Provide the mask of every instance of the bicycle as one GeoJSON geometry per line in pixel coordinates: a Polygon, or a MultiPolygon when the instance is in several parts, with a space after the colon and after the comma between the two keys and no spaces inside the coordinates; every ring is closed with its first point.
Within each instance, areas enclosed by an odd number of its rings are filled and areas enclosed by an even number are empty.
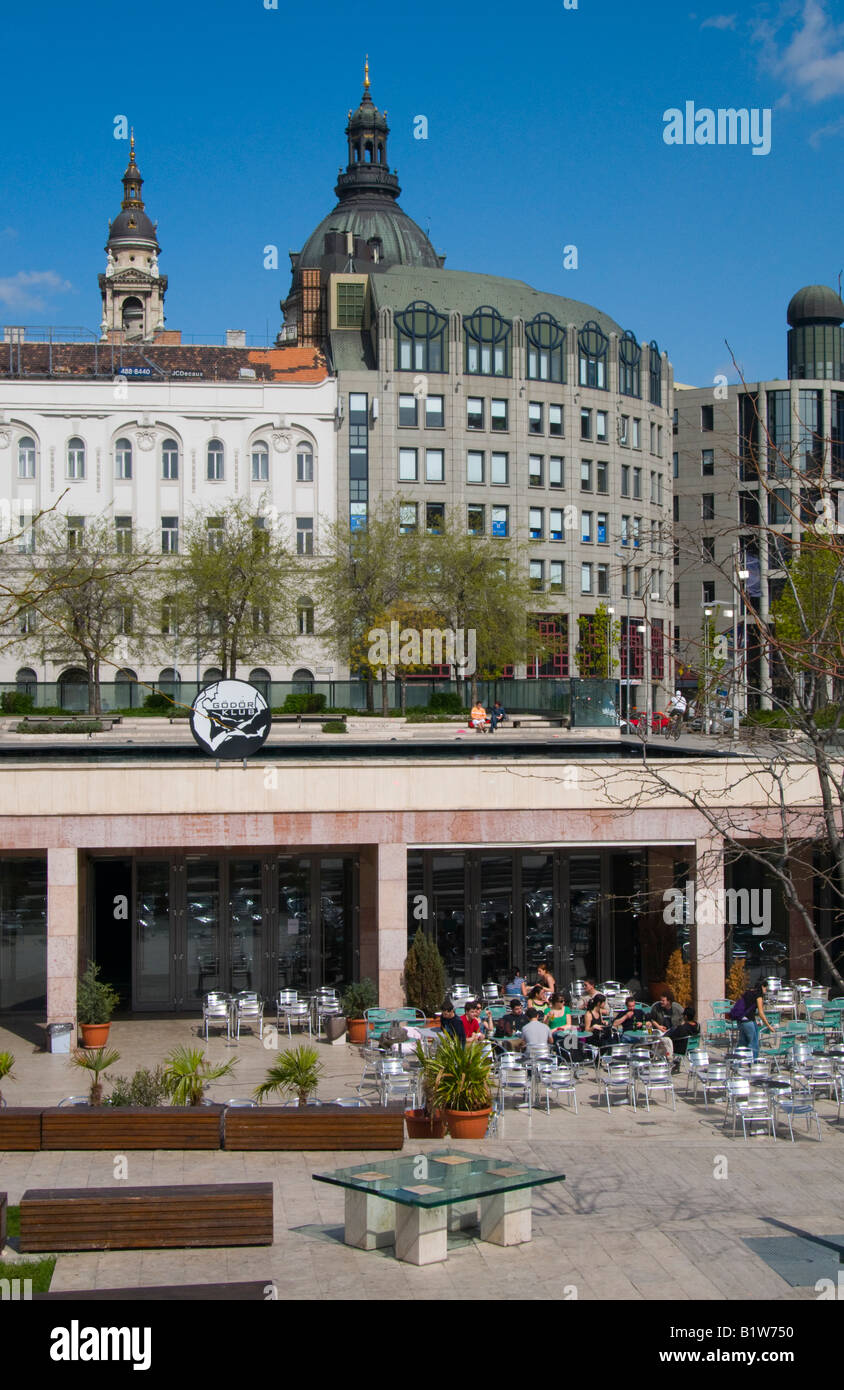
{"type": "Polygon", "coordinates": [[[665,725],[663,729],[663,734],[666,740],[678,741],[682,729],[683,719],[683,715],[678,711],[674,711],[671,718],[670,722],[665,725]]]}

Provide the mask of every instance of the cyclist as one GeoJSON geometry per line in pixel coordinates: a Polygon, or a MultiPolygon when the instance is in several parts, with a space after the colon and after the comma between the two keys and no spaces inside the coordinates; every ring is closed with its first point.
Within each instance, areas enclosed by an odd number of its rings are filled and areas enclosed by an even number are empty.
{"type": "Polygon", "coordinates": [[[667,711],[672,718],[671,729],[671,733],[679,733],[687,708],[687,702],[682,692],[678,689],[674,694],[668,705],[667,711]]]}

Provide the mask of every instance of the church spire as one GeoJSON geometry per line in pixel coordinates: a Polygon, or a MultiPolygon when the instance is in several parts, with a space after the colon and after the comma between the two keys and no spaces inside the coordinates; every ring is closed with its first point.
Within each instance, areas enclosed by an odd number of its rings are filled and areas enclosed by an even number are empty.
{"type": "Polygon", "coordinates": [[[380,112],[371,98],[368,53],[365,61],[364,88],[360,104],[355,112],[350,111],[345,132],[348,144],[348,162],[345,172],[340,173],[335,191],[341,202],[363,194],[385,197],[395,201],[401,193],[396,174],[388,168],[387,139],[389,132],[385,112],[380,112]]]}
{"type": "Polygon", "coordinates": [[[365,63],[365,69],[364,90],[365,94],[369,92],[370,87],[369,68],[368,54],[367,53],[365,63]]]}

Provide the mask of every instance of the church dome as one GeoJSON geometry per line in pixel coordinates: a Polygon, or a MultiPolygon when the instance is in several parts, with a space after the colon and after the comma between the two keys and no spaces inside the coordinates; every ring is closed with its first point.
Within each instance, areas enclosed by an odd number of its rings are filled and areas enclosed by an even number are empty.
{"type": "Polygon", "coordinates": [[[788,324],[792,327],[797,327],[803,324],[821,322],[839,324],[844,320],[844,303],[841,298],[832,288],[822,285],[811,285],[801,289],[793,296],[788,306],[787,315],[788,324]]]}
{"type": "Polygon", "coordinates": [[[128,165],[123,176],[124,196],[121,206],[121,211],[110,224],[107,249],[117,249],[121,243],[149,242],[159,250],[155,227],[146,212],[141,192],[144,181],[135,160],[134,137],[132,133],[130,148],[130,156],[128,165]]]}
{"type": "Polygon", "coordinates": [[[367,60],[363,95],[356,111],[349,111],[347,124],[348,162],[345,170],[341,169],[335,190],[338,200],[336,206],[318,225],[307,239],[295,263],[298,269],[309,268],[338,269],[338,257],[364,254],[368,269],[383,270],[393,266],[441,268],[444,258],[438,256],[426,234],[397,204],[400,189],[396,173],[389,168],[387,157],[388,126],[385,112],[380,112],[372,101],[367,60]]]}

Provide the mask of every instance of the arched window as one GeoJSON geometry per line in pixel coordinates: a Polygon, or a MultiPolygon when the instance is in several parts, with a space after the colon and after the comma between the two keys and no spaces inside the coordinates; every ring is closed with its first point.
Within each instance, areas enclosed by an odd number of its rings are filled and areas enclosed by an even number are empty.
{"type": "Polygon", "coordinates": [[[313,450],[309,444],[303,442],[298,445],[296,457],[297,469],[297,482],[312,483],[314,479],[313,450]]]}
{"type": "Polygon", "coordinates": [[[37,687],[38,681],[36,672],[30,668],[21,668],[17,671],[15,683],[17,692],[23,694],[32,696],[34,700],[37,693],[37,687]]]}
{"type": "Polygon", "coordinates": [[[162,443],[162,480],[177,480],[179,476],[179,447],[176,440],[169,438],[162,443]]]}
{"type": "Polygon", "coordinates": [[[260,441],[253,445],[252,454],[252,481],[259,482],[269,482],[269,450],[266,442],[260,441]]]}
{"type": "Polygon", "coordinates": [[[619,378],[619,392],[624,395],[641,398],[641,349],[634,334],[628,330],[619,341],[618,352],[619,378]]]}
{"type": "Polygon", "coordinates": [[[588,321],[580,331],[578,336],[579,356],[579,384],[584,387],[590,387],[607,390],[607,353],[609,340],[595,321],[588,321]]]}
{"type": "Polygon", "coordinates": [[[68,440],[67,447],[66,472],[68,479],[84,479],[86,475],[86,450],[84,442],[80,437],[73,437],[68,440]]]}
{"type": "Polygon", "coordinates": [[[313,673],[306,668],[299,668],[292,674],[293,693],[299,694],[304,693],[306,694],[311,693],[314,679],[313,673]]]}
{"type": "Polygon", "coordinates": [[[397,370],[422,371],[442,373],[448,370],[447,351],[448,320],[446,316],[439,313],[427,301],[415,301],[403,311],[395,313],[394,320],[396,330],[397,370]]]}
{"type": "Polygon", "coordinates": [[[502,318],[498,311],[489,306],[481,306],[464,319],[465,357],[465,369],[467,374],[505,377],[510,375],[510,347],[513,323],[502,318]]]}
{"type": "Polygon", "coordinates": [[[649,399],[651,404],[661,407],[662,391],[661,382],[662,368],[660,352],[656,341],[652,340],[649,345],[649,399]]]}
{"type": "Polygon", "coordinates": [[[314,631],[314,609],[313,600],[308,596],[301,596],[297,602],[297,628],[299,635],[312,635],[314,631]]]}
{"type": "Polygon", "coordinates": [[[18,449],[18,478],[34,478],[36,466],[36,447],[35,440],[30,436],[24,436],[19,440],[18,449]]]}
{"type": "Polygon", "coordinates": [[[178,672],[175,668],[169,667],[161,671],[158,679],[158,683],[161,693],[166,695],[173,699],[178,698],[181,684],[181,678],[178,672]]]}
{"type": "Polygon", "coordinates": [[[126,438],[119,438],[115,446],[115,475],[118,480],[128,480],[132,478],[132,447],[130,441],[126,438]]]}
{"type": "Polygon", "coordinates": [[[114,699],[115,707],[119,709],[134,708],[140,704],[137,677],[137,673],[129,669],[120,669],[115,673],[114,684],[114,699]]]}
{"type": "Polygon", "coordinates": [[[527,346],[527,379],[564,383],[565,379],[565,354],[566,330],[549,313],[539,313],[524,326],[527,346]]]}
{"type": "Polygon", "coordinates": [[[205,669],[202,679],[202,684],[206,685],[214,683],[224,679],[223,673],[220,668],[213,667],[205,669]]]}
{"type": "Polygon", "coordinates": [[[144,321],[144,311],[142,302],[136,297],[130,297],[123,302],[122,311],[122,326],[125,333],[130,334],[142,333],[144,321]]]}
{"type": "Polygon", "coordinates": [[[253,685],[261,693],[265,700],[269,703],[270,699],[270,689],[271,681],[270,674],[265,668],[254,668],[250,673],[248,679],[249,684],[253,685]]]}
{"type": "Polygon", "coordinates": [[[80,668],[69,668],[60,675],[57,683],[60,708],[64,710],[87,711],[88,707],[88,679],[85,671],[80,668]]]}
{"type": "Polygon", "coordinates": [[[209,443],[207,451],[207,480],[212,481],[220,481],[224,479],[224,445],[219,439],[212,439],[209,443]]]}

